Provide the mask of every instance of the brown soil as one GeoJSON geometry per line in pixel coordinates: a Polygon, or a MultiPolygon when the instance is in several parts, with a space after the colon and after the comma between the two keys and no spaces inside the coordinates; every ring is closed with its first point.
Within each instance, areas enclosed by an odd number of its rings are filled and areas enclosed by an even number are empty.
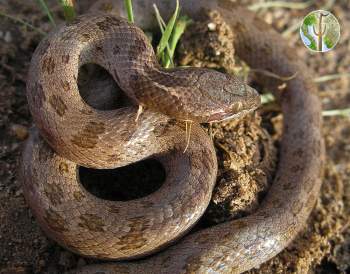
{"type": "MultiPolygon", "coordinates": [[[[0,17],[0,224],[0,273],[60,273],[65,270],[89,263],[91,261],[68,252],[47,238],[40,229],[25,202],[16,174],[21,148],[21,143],[26,139],[31,122],[25,96],[25,80],[31,56],[42,35],[10,20],[0,17]]],[[[318,202],[306,227],[287,249],[279,255],[250,273],[343,273],[350,272],[350,230],[349,226],[350,198],[350,117],[324,117],[324,133],[327,149],[327,161],[323,186],[318,202]]],[[[273,175],[275,153],[272,144],[278,145],[282,118],[274,104],[263,106],[257,115],[250,116],[239,122],[232,122],[213,126],[212,131],[218,154],[220,169],[218,180],[218,189],[214,192],[212,202],[206,214],[205,221],[211,223],[241,216],[247,214],[256,208],[273,175]],[[238,178],[244,184],[239,184],[231,178],[238,178]]],[[[326,54],[313,54],[302,45],[297,31],[291,33],[287,39],[296,47],[296,51],[319,76],[349,71],[350,57],[347,53],[350,48],[350,3],[345,0],[336,2],[328,1],[319,1],[314,5],[302,10],[274,8],[260,10],[259,14],[281,32],[300,22],[303,17],[310,11],[322,8],[326,3],[331,3],[330,11],[339,19],[342,27],[341,40],[335,49],[326,54]]],[[[230,33],[215,19],[206,19],[211,21],[206,23],[194,24],[183,39],[180,49],[179,62],[215,68],[245,75],[247,70],[230,57],[233,49],[229,46],[230,33]]],[[[350,107],[350,78],[345,78],[319,83],[319,93],[325,109],[338,109],[350,107]]],[[[0,9],[6,13],[30,22],[48,32],[51,26],[34,1],[5,0],[0,3],[0,9]]],[[[62,14],[58,12],[58,6],[52,5],[56,18],[62,18],[62,14]]],[[[247,5],[257,1],[237,1],[247,5]]],[[[150,168],[146,165],[137,167],[142,170],[150,168]]]]}

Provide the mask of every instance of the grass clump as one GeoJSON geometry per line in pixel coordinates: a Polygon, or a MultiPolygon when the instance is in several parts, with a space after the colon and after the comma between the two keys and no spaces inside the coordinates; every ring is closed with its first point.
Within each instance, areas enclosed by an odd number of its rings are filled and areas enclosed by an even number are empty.
{"type": "MultiPolygon", "coordinates": [[[[158,24],[162,35],[156,49],[156,55],[158,60],[164,68],[174,67],[174,63],[173,61],[176,48],[179,41],[186,28],[191,22],[190,18],[186,16],[179,16],[180,8],[178,0],[176,0],[176,6],[175,10],[168,23],[166,23],[161,16],[159,11],[155,3],[153,6],[158,24]]],[[[124,0],[124,4],[128,15],[129,22],[134,22],[134,18],[131,0],[124,0]]]]}
{"type": "MultiPolygon", "coordinates": [[[[59,3],[62,8],[64,16],[66,22],[71,22],[76,16],[75,7],[74,9],[74,4],[73,0],[58,0],[59,3]]],[[[44,0],[37,0],[38,3],[43,11],[47,16],[52,25],[55,27],[56,25],[54,18],[50,10],[47,5],[46,1],[44,0]]]]}

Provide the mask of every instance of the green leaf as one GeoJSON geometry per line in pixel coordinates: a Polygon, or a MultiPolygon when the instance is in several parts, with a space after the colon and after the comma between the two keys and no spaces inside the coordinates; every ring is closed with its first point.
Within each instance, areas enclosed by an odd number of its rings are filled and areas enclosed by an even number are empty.
{"type": "Polygon", "coordinates": [[[325,36],[324,39],[324,41],[328,49],[329,47],[329,49],[333,48],[334,45],[331,39],[327,36],[325,36]]]}
{"type": "Polygon", "coordinates": [[[59,0],[59,2],[61,5],[63,9],[64,15],[66,21],[69,22],[73,21],[76,16],[76,15],[73,3],[71,0],[59,0]]]}
{"type": "Polygon", "coordinates": [[[178,16],[179,10],[179,2],[180,1],[176,0],[176,8],[174,13],[168,23],[165,29],[158,46],[157,49],[157,56],[159,60],[160,58],[162,53],[166,48],[167,46],[174,27],[176,20],[178,16]]]}
{"type": "Polygon", "coordinates": [[[312,40],[310,46],[309,44],[309,48],[315,51],[317,50],[316,44],[315,41],[312,40]]]}
{"type": "Polygon", "coordinates": [[[124,0],[124,5],[126,9],[128,17],[128,21],[131,23],[134,23],[133,9],[132,6],[132,0],[124,0]]]}
{"type": "Polygon", "coordinates": [[[305,16],[304,23],[304,24],[308,26],[313,25],[317,23],[317,19],[315,15],[316,14],[312,14],[308,15],[306,18],[305,16]]]}
{"type": "Polygon", "coordinates": [[[56,24],[50,11],[45,1],[46,0],[37,0],[37,1],[46,15],[48,16],[49,20],[54,27],[56,26],[56,24]]]}

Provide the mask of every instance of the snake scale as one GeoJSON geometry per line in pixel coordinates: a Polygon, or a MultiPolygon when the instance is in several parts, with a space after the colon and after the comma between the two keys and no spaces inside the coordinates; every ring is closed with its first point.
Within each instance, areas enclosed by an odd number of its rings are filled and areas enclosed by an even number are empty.
{"type": "MultiPolygon", "coordinates": [[[[137,258],[156,253],[144,259],[87,266],[72,271],[75,273],[239,273],[258,266],[284,249],[302,228],[316,201],[321,183],[324,149],[321,133],[321,109],[316,89],[312,81],[312,74],[278,33],[254,14],[227,0],[186,1],[179,2],[183,12],[194,19],[199,18],[203,10],[216,10],[235,34],[234,45],[237,55],[251,67],[283,76],[294,75],[283,90],[277,89],[282,82],[272,78],[262,79],[275,93],[281,104],[284,122],[277,172],[272,185],[257,211],[249,216],[217,225],[182,237],[196,222],[206,209],[216,177],[217,161],[212,143],[197,123],[230,118],[255,109],[261,101],[255,90],[231,76],[206,69],[192,68],[165,70],[157,65],[152,48],[140,29],[120,17],[99,13],[80,16],[72,23],[55,29],[40,43],[33,56],[27,84],[28,103],[38,130],[33,130],[23,152],[21,171],[25,196],[39,224],[50,237],[74,252],[90,257],[119,260],[137,258]],[[166,172],[166,180],[159,190],[143,198],[124,202],[101,200],[85,190],[79,182],[78,165],[96,168],[116,168],[150,157],[160,160],[166,172]],[[87,63],[96,63],[106,69],[136,105],[107,111],[94,109],[84,102],[79,94],[77,83],[79,67],[87,63]],[[188,149],[183,153],[186,142],[184,124],[182,120],[194,121],[188,149]],[[136,122],[137,105],[143,105],[145,109],[136,122]]],[[[151,11],[152,3],[156,3],[162,15],[168,19],[176,1],[146,0],[135,0],[136,25],[149,30],[156,25],[151,11]]],[[[125,17],[121,1],[114,1],[121,17],[125,17]]]]}

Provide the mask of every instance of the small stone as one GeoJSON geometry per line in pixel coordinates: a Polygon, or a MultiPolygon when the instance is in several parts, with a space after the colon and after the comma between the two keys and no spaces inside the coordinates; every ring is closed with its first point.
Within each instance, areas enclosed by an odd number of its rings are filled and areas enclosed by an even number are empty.
{"type": "Polygon", "coordinates": [[[24,126],[19,124],[14,124],[11,126],[11,130],[17,139],[22,141],[26,139],[28,136],[28,131],[27,127],[24,126]]]}
{"type": "Polygon", "coordinates": [[[44,267],[45,265],[45,260],[41,259],[41,261],[40,259],[38,263],[40,267],[44,267]]]}
{"type": "Polygon", "coordinates": [[[23,191],[22,193],[22,189],[20,189],[15,192],[15,197],[20,197],[18,196],[22,195],[23,191]]]}
{"type": "Polygon", "coordinates": [[[215,31],[216,29],[216,24],[212,22],[210,23],[208,23],[208,29],[211,31],[215,31]]]}
{"type": "Polygon", "coordinates": [[[4,38],[5,42],[10,43],[12,42],[12,37],[11,32],[7,31],[4,36],[4,38]]]}
{"type": "Polygon", "coordinates": [[[71,267],[73,263],[74,259],[74,255],[72,253],[65,251],[61,253],[58,264],[65,267],[71,267]]]}
{"type": "Polygon", "coordinates": [[[77,268],[78,268],[82,267],[86,265],[86,262],[83,258],[79,258],[78,262],[77,263],[77,268]]]}

